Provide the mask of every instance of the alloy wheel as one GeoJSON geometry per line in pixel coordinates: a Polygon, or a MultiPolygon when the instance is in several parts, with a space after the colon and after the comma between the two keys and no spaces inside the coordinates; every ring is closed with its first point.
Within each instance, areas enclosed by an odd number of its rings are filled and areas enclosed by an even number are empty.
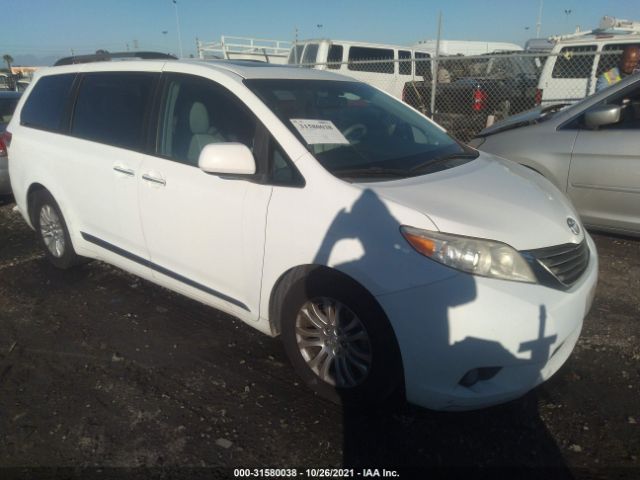
{"type": "Polygon", "coordinates": [[[59,258],[63,256],[65,252],[65,243],[64,228],[61,220],[59,216],[51,205],[46,204],[41,207],[39,219],[40,232],[46,247],[54,257],[59,258]]]}
{"type": "Polygon", "coordinates": [[[332,298],[322,297],[307,301],[298,312],[295,328],[297,345],[300,353],[310,369],[323,381],[338,388],[353,388],[363,383],[370,372],[373,358],[370,339],[364,325],[357,315],[341,302],[332,298]]]}

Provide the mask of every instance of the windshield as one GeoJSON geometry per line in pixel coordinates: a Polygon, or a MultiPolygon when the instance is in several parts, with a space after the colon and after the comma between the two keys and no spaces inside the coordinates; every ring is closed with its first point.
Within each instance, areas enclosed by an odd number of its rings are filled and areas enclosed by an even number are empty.
{"type": "Polygon", "coordinates": [[[477,152],[458,143],[411,108],[368,85],[356,82],[325,80],[274,80],[254,79],[244,81],[302,142],[322,165],[331,173],[341,178],[354,179],[366,177],[370,179],[401,178],[419,175],[459,165],[477,157],[477,152]]]}

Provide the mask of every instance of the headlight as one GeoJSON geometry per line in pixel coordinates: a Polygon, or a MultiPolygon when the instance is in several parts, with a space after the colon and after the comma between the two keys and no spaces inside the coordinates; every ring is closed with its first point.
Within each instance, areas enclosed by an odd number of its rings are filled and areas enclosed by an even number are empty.
{"type": "Polygon", "coordinates": [[[479,239],[429,231],[406,226],[401,226],[401,233],[411,246],[419,253],[447,266],[472,274],[487,277],[515,281],[537,283],[536,278],[528,264],[518,252],[507,244],[490,240],[479,239]]]}

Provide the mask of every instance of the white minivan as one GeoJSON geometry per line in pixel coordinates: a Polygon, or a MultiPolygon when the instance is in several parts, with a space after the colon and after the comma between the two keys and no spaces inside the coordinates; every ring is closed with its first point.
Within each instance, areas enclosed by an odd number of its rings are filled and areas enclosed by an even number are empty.
{"type": "Polygon", "coordinates": [[[473,409],[515,399],[551,376],[570,356],[595,292],[598,264],[595,246],[566,197],[544,178],[516,164],[477,151],[453,140],[438,126],[402,102],[366,84],[329,72],[237,62],[206,63],[150,60],[73,65],[40,71],[19,104],[6,134],[11,182],[19,211],[36,232],[48,258],[56,267],[69,268],[85,257],[102,260],[233,315],[270,336],[280,335],[294,368],[309,387],[328,398],[347,403],[380,402],[399,390],[413,403],[435,409],[473,409]]]}

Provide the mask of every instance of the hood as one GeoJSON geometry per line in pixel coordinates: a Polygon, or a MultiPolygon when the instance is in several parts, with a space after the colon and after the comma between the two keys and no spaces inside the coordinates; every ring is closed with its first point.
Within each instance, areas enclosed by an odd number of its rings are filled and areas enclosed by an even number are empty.
{"type": "Polygon", "coordinates": [[[543,117],[551,113],[560,110],[568,105],[567,103],[558,103],[556,104],[549,105],[542,107],[537,107],[511,116],[497,122],[491,126],[484,129],[477,134],[478,137],[488,136],[497,133],[507,130],[536,123],[543,117]]]}
{"type": "Polygon", "coordinates": [[[360,184],[372,190],[380,197],[416,210],[426,215],[442,232],[500,241],[506,243],[519,250],[526,250],[582,241],[584,237],[584,227],[575,236],[568,227],[567,220],[570,216],[581,225],[578,215],[564,195],[544,177],[522,166],[482,152],[477,159],[461,166],[427,175],[395,181],[360,184]]]}

